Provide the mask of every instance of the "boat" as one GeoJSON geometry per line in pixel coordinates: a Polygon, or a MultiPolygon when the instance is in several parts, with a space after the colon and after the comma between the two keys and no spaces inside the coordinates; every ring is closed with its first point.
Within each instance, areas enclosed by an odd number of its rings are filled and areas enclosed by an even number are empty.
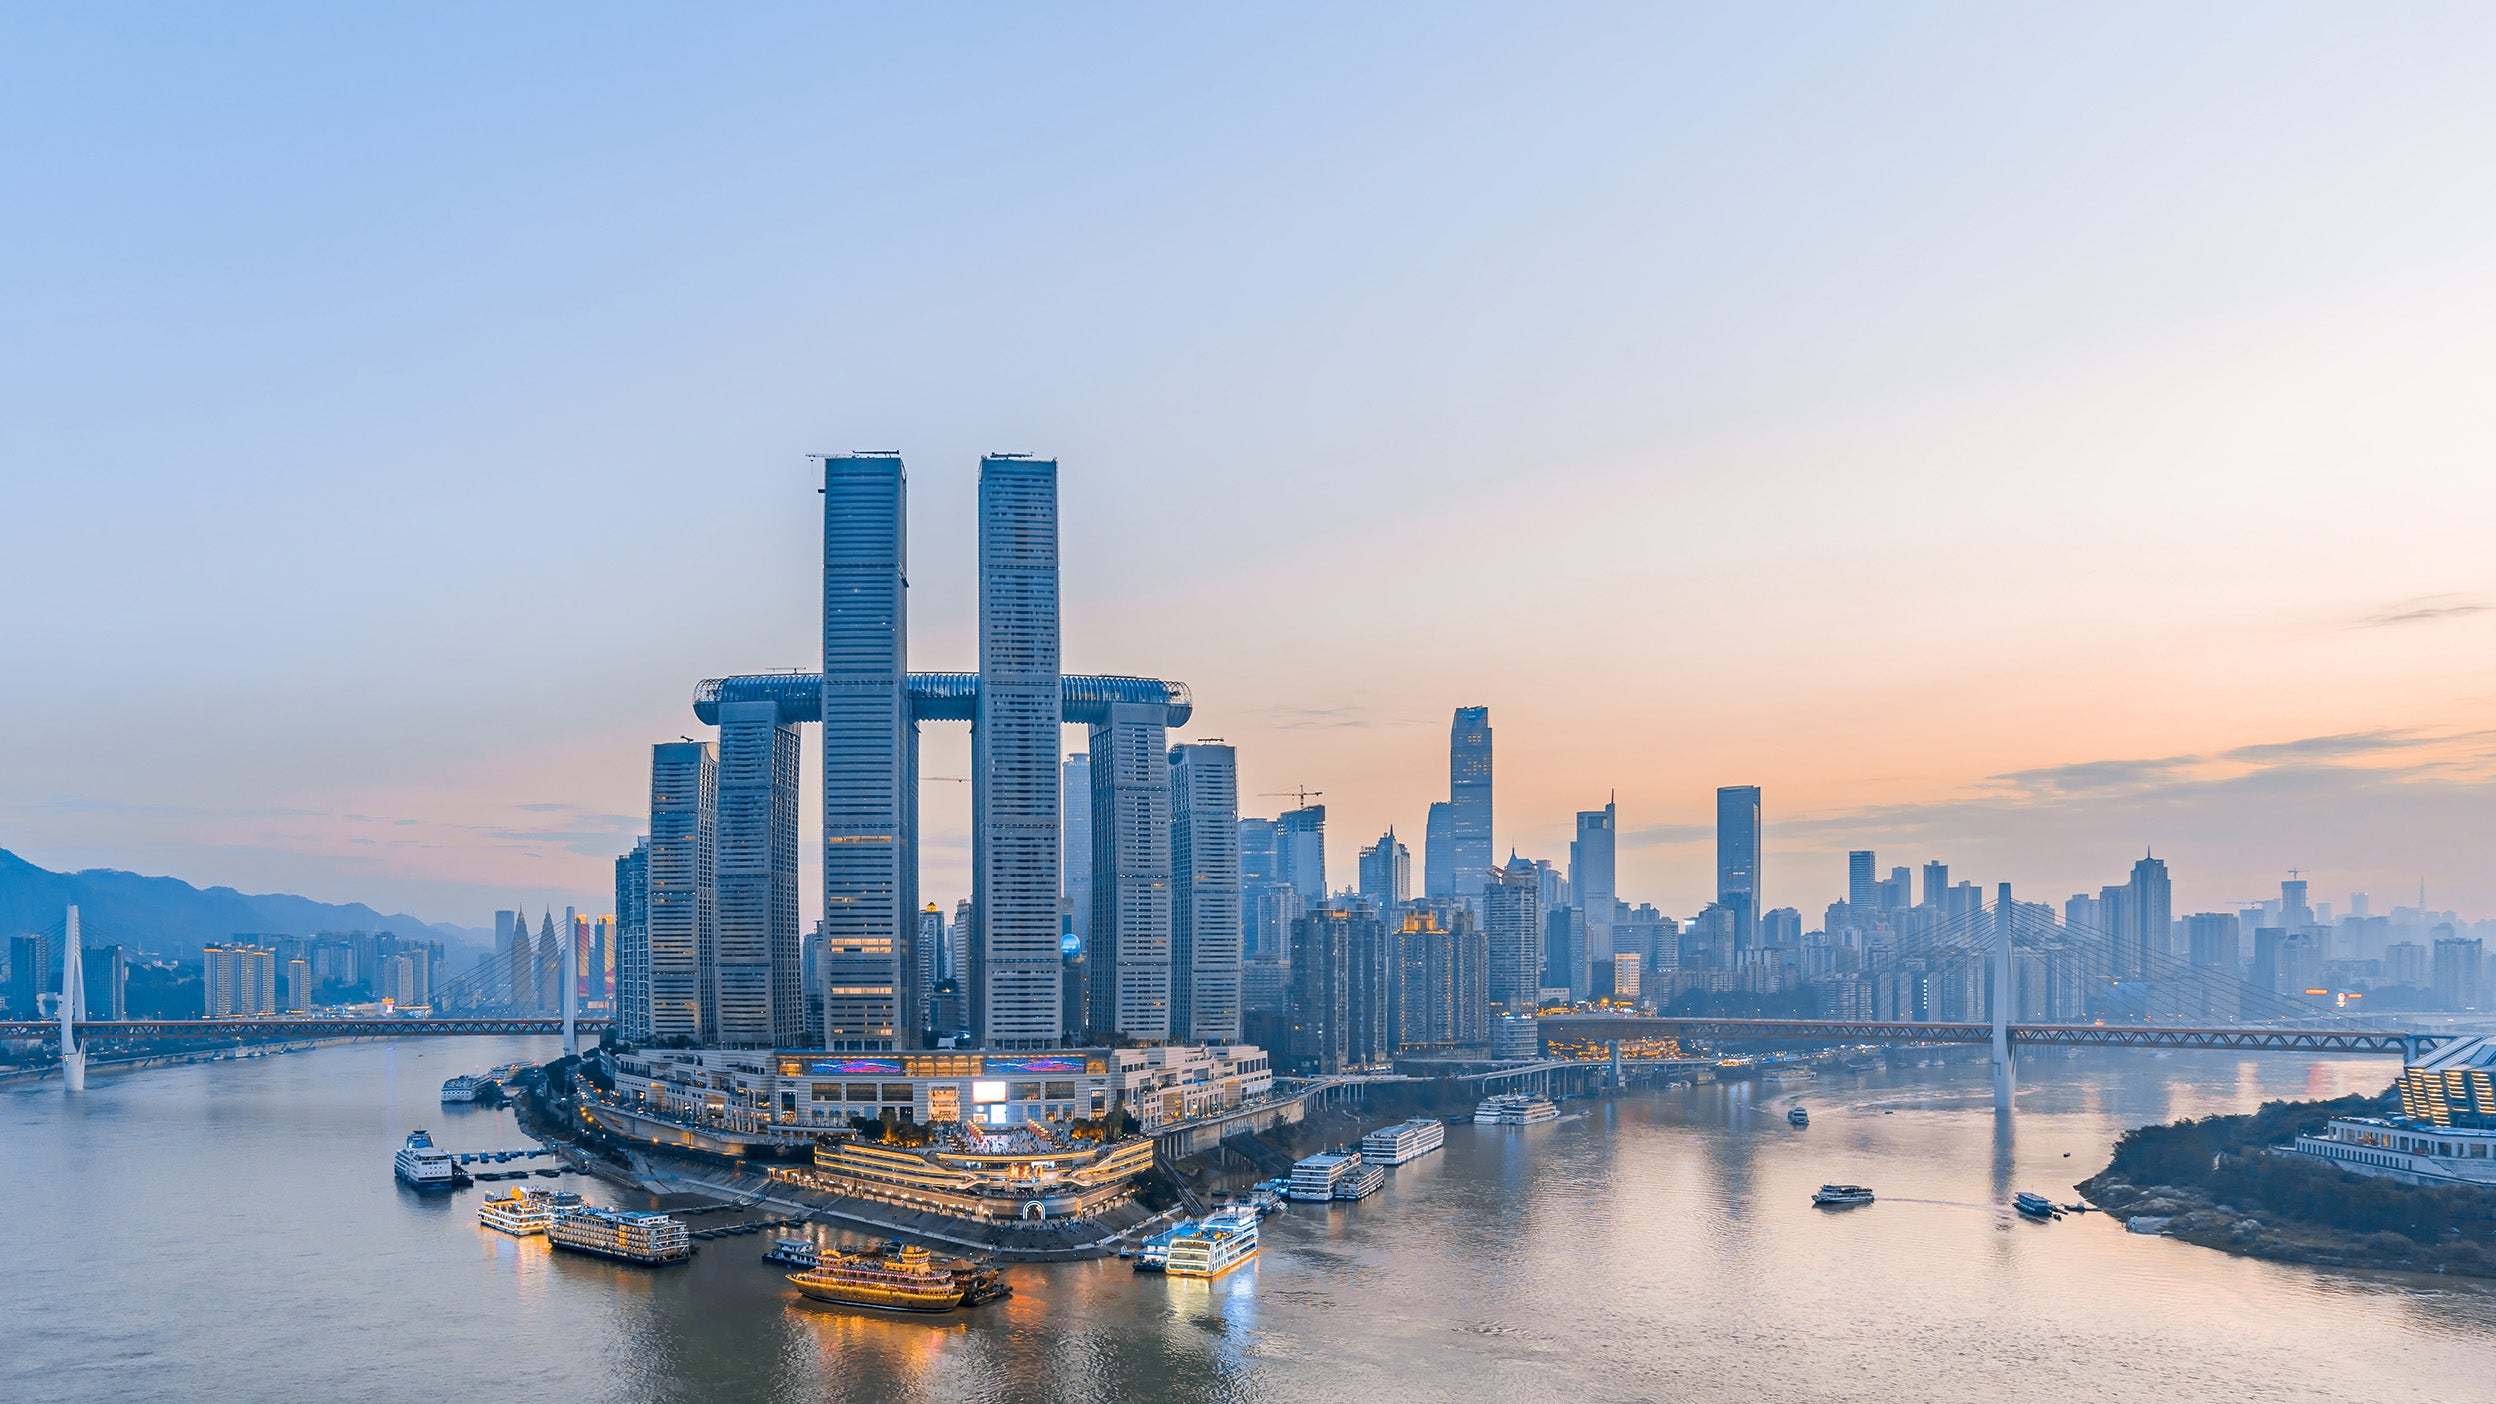
{"type": "Polygon", "coordinates": [[[1170,1229],[1145,1239],[1139,1247],[1132,1262],[1132,1270],[1140,1273],[1165,1271],[1170,1247],[1176,1239],[1194,1230],[1197,1224],[1191,1220],[1183,1219],[1170,1229]]]}
{"type": "Polygon", "coordinates": [[[1546,1098],[1528,1094],[1498,1094],[1478,1103],[1473,1120],[1478,1125],[1527,1125],[1556,1120],[1560,1114],[1557,1105],[1546,1098]]]}
{"type": "Polygon", "coordinates": [[[1394,1166],[1410,1162],[1444,1145],[1445,1126],[1432,1118],[1418,1118],[1368,1132],[1361,1145],[1364,1160],[1371,1165],[1394,1166]]]}
{"type": "Polygon", "coordinates": [[[446,1080],[442,1086],[441,1101],[445,1104],[468,1103],[474,1102],[489,1088],[494,1086],[492,1079],[472,1074],[462,1074],[446,1080]]]}
{"type": "Polygon", "coordinates": [[[1875,1199],[1874,1192],[1870,1188],[1858,1185],[1825,1184],[1812,1197],[1812,1202],[1819,1207],[1850,1207],[1873,1203],[1875,1199]]]}
{"type": "Polygon", "coordinates": [[[558,1214],[548,1230],[548,1241],[557,1248],[648,1266],[668,1265],[689,1260],[692,1250],[689,1233],[682,1222],[659,1213],[584,1206],[558,1214]]]}
{"type": "Polygon", "coordinates": [[[1810,1118],[1807,1110],[1800,1104],[1787,1111],[1786,1118],[1790,1124],[1799,1127],[1808,1126],[1810,1118]]]}
{"type": "Polygon", "coordinates": [[[1338,1201],[1358,1201],[1382,1188],[1385,1180],[1384,1170],[1374,1165],[1361,1164],[1336,1181],[1331,1198],[1338,1201]]]}
{"type": "Polygon", "coordinates": [[[2023,1216],[2040,1221],[2060,1218],[2060,1211],[2051,1201],[2040,1195],[2024,1191],[2016,1194],[2012,1206],[2023,1216]]]}
{"type": "Polygon", "coordinates": [[[584,1203],[579,1195],[570,1191],[515,1188],[504,1195],[488,1195],[479,1205],[478,1220],[481,1225],[515,1236],[530,1236],[547,1234],[559,1214],[583,1207],[584,1203]]]}
{"type": "Polygon", "coordinates": [[[952,1271],[936,1262],[925,1248],[910,1244],[886,1253],[847,1254],[830,1256],[812,1270],[788,1275],[788,1280],[807,1298],[830,1303],[886,1310],[928,1313],[948,1312],[963,1304],[966,1293],[952,1271]]]}
{"type": "Polygon", "coordinates": [[[813,1241],[802,1237],[783,1237],[775,1239],[771,1248],[762,1253],[762,1260],[767,1263],[798,1267],[802,1269],[813,1269],[819,1265],[819,1253],[813,1241]]]}
{"type": "Polygon", "coordinates": [[[940,1259],[937,1264],[951,1273],[954,1282],[965,1290],[961,1306],[970,1307],[984,1305],[1013,1295],[1013,1289],[1005,1280],[1001,1270],[985,1260],[957,1259],[940,1259]]]}
{"type": "Polygon", "coordinates": [[[1365,1164],[1359,1151],[1338,1150],[1310,1155],[1295,1164],[1287,1192],[1289,1198],[1296,1201],[1317,1202],[1349,1197],[1340,1192],[1343,1185],[1366,1168],[1383,1181],[1383,1172],[1365,1164]]]}
{"type": "Polygon", "coordinates": [[[1190,1232],[1171,1241],[1167,1253],[1165,1270],[1170,1276],[1208,1279],[1220,1277],[1258,1252],[1258,1215],[1252,1206],[1216,1211],[1190,1232]]]}
{"type": "Polygon", "coordinates": [[[462,1176],[452,1155],[434,1145],[428,1131],[420,1129],[411,1133],[394,1157],[393,1171],[401,1182],[421,1191],[446,1191],[456,1188],[462,1176]]]}

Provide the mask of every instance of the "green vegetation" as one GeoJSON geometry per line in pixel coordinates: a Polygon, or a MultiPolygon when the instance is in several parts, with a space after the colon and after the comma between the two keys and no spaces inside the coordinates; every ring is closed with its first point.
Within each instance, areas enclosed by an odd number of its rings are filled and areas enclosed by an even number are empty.
{"type": "Polygon", "coordinates": [[[129,967],[124,997],[125,1010],[132,1019],[197,1019],[204,1014],[204,984],[198,974],[186,974],[180,966],[133,962],[129,967]]]}

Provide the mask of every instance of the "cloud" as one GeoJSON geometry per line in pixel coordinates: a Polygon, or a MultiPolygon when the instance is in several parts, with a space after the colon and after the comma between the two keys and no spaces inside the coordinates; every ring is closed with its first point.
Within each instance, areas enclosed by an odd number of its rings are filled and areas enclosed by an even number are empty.
{"type": "Polygon", "coordinates": [[[1716,833],[1712,826],[1695,824],[1666,824],[1644,826],[1620,831],[1619,841],[1633,847],[1668,846],[1710,841],[1716,833]]]}
{"type": "Polygon", "coordinates": [[[1395,719],[1382,719],[1374,716],[1369,708],[1353,704],[1328,707],[1308,707],[1285,704],[1244,709],[1238,714],[1244,717],[1262,719],[1267,728],[1281,730],[1362,728],[1385,724],[1396,724],[1395,719]]]}
{"type": "Polygon", "coordinates": [[[2480,600],[2446,595],[2425,597],[2396,602],[2375,613],[2354,621],[2351,627],[2374,628],[2432,622],[2481,614],[2496,610],[2496,605],[2480,600]]]}
{"type": "Polygon", "coordinates": [[[2004,783],[2023,795],[2063,797],[2137,792],[2167,783],[2205,761],[2203,757],[2188,755],[2163,758],[2092,761],[2004,773],[1988,777],[1992,781],[2004,783]]]}
{"type": "Polygon", "coordinates": [[[2286,761],[2327,760],[2400,749],[2422,744],[2414,732],[2376,730],[2305,738],[2292,741],[2246,745],[2221,753],[2224,760],[2262,764],[2286,761]]]}

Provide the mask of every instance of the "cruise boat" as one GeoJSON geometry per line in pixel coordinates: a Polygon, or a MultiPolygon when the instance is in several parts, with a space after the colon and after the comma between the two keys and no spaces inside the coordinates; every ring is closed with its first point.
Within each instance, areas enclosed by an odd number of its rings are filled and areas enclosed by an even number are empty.
{"type": "Polygon", "coordinates": [[[689,1233],[683,1222],[659,1213],[583,1206],[557,1215],[546,1233],[552,1246],[586,1254],[644,1265],[663,1265],[689,1261],[692,1251],[689,1233]]]}
{"type": "Polygon", "coordinates": [[[461,1177],[453,1155],[435,1146],[427,1131],[420,1129],[411,1133],[393,1159],[394,1172],[401,1182],[421,1191],[447,1191],[456,1187],[461,1177]]]}
{"type": "Polygon", "coordinates": [[[788,1280],[807,1298],[831,1303],[887,1310],[935,1313],[950,1311],[961,1305],[967,1293],[952,1271],[934,1261],[927,1250],[911,1244],[888,1254],[863,1254],[830,1256],[813,1270],[788,1275],[788,1280]]]}
{"type": "Polygon", "coordinates": [[[451,1077],[442,1085],[441,1100],[444,1104],[469,1103],[476,1101],[486,1090],[494,1085],[490,1078],[472,1074],[465,1074],[451,1077]]]}
{"type": "Polygon", "coordinates": [[[502,1195],[488,1195],[479,1206],[478,1218],[481,1225],[515,1236],[529,1236],[547,1234],[559,1214],[583,1207],[585,1201],[572,1191],[515,1188],[502,1195]]]}
{"type": "Polygon", "coordinates": [[[1258,1252],[1258,1214],[1250,1207],[1217,1211],[1188,1233],[1170,1242],[1164,1270],[1173,1277],[1218,1278],[1258,1252]]]}
{"type": "Polygon", "coordinates": [[[1194,1231],[1197,1226],[1193,1220],[1181,1219],[1177,1224],[1161,1233],[1146,1238],[1139,1247],[1132,1262],[1132,1270],[1139,1273],[1165,1271],[1171,1245],[1180,1237],[1194,1231]]]}
{"type": "Polygon", "coordinates": [[[2023,1216],[2036,1220],[2047,1220],[2061,1217],[2058,1209],[2051,1201],[2040,1195],[2025,1191],[2015,1194],[2013,1206],[2023,1216]]]}
{"type": "Polygon", "coordinates": [[[1786,1118],[1790,1124],[1798,1127],[1807,1126],[1809,1122],[1809,1115],[1806,1109],[1799,1104],[1787,1111],[1786,1118]]]}
{"type": "Polygon", "coordinates": [[[1362,1155],[1358,1152],[1339,1151],[1314,1154],[1295,1163],[1286,1192],[1290,1200],[1311,1202],[1336,1200],[1338,1187],[1364,1167],[1362,1155]]]}
{"type": "Polygon", "coordinates": [[[1870,1188],[1857,1185],[1824,1184],[1812,1197],[1812,1202],[1819,1207],[1849,1207],[1873,1203],[1875,1199],[1874,1193],[1870,1188]]]}
{"type": "Polygon", "coordinates": [[[1338,1201],[1359,1201],[1383,1187],[1385,1180],[1384,1170],[1374,1165],[1360,1164],[1335,1182],[1332,1198],[1338,1201]]]}
{"type": "Polygon", "coordinates": [[[775,1239],[773,1246],[761,1256],[766,1263],[812,1269],[818,1266],[820,1259],[818,1249],[812,1240],[800,1237],[784,1237],[775,1239]]]}
{"type": "Polygon", "coordinates": [[[1434,1118],[1417,1118],[1412,1120],[1374,1130],[1364,1137],[1361,1148],[1364,1160],[1371,1165],[1394,1166],[1407,1163],[1444,1146],[1445,1126],[1434,1118]]]}
{"type": "Polygon", "coordinates": [[[1501,1094],[1490,1097],[1477,1105],[1473,1121],[1478,1125],[1528,1125],[1555,1120],[1559,1115],[1558,1106],[1547,1098],[1528,1094],[1501,1094]]]}

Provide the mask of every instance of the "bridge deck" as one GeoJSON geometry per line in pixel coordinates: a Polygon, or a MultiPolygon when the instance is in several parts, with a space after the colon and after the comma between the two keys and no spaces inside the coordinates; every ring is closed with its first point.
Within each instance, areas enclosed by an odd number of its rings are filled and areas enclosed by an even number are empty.
{"type": "MultiPolygon", "coordinates": [[[[1836,1043],[1990,1043],[1991,1024],[1951,1022],[1789,1020],[1608,1015],[1552,1015],[1538,1021],[1545,1040],[1555,1036],[1597,1040],[1669,1037],[1718,1040],[1791,1040],[1836,1043]]],[[[2402,1054],[2439,1043],[2458,1035],[2341,1028],[2206,1028],[2152,1025],[2068,1025],[2014,1024],[2008,1028],[2012,1043],[2034,1045],[2402,1054]]]]}
{"type": "MultiPolygon", "coordinates": [[[[243,1038],[414,1037],[562,1034],[564,1022],[558,1017],[484,1017],[476,1018],[300,1018],[80,1021],[74,1026],[79,1040],[141,1039],[179,1037],[243,1038]]],[[[57,1038],[59,1021],[0,1021],[0,1038],[57,1038]]],[[[611,1019],[577,1019],[574,1026],[579,1033],[592,1036],[612,1026],[611,1019]]]]}

